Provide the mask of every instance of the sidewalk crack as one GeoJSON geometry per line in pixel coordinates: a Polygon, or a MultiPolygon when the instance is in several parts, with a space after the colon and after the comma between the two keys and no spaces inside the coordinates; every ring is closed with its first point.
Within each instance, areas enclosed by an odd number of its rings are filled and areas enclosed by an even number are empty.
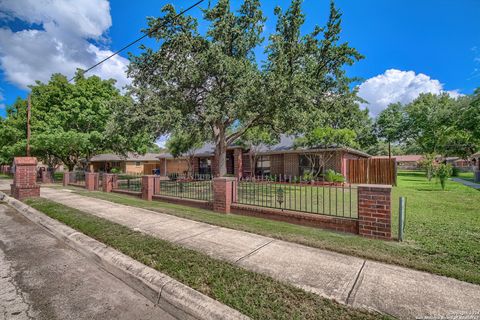
{"type": "Polygon", "coordinates": [[[242,260],[250,256],[251,256],[257,252],[261,249],[268,245],[274,241],[276,240],[274,239],[271,240],[255,249],[249,253],[238,259],[233,263],[236,264],[240,262],[242,260]]]}
{"type": "Polygon", "coordinates": [[[349,292],[345,303],[348,305],[350,304],[350,299],[353,292],[355,288],[356,287],[359,280],[361,274],[363,270],[367,260],[364,260],[361,267],[360,268],[357,274],[353,285],[349,292]]]}

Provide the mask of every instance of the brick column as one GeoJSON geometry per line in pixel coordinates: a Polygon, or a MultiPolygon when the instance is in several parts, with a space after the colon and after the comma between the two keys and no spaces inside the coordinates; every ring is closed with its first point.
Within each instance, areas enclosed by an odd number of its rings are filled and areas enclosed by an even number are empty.
{"type": "Polygon", "coordinates": [[[236,199],[236,196],[232,195],[232,191],[236,191],[237,188],[233,185],[236,183],[236,178],[230,177],[218,177],[213,179],[213,210],[217,212],[226,213],[230,213],[231,204],[233,199],[236,199]]]}
{"type": "Polygon", "coordinates": [[[14,157],[14,164],[15,168],[13,184],[11,186],[11,193],[13,197],[19,200],[22,200],[29,197],[36,197],[40,196],[40,188],[36,182],[36,177],[37,173],[36,171],[37,159],[34,157],[14,157]]]}
{"type": "Polygon", "coordinates": [[[359,233],[361,236],[380,239],[389,240],[391,239],[391,220],[392,216],[391,205],[391,186],[387,185],[358,185],[358,209],[359,229],[359,233]]]}
{"type": "Polygon", "coordinates": [[[63,178],[63,186],[68,186],[70,182],[70,172],[68,171],[64,171],[63,178]]]}
{"type": "Polygon", "coordinates": [[[106,192],[112,192],[113,189],[117,188],[118,184],[118,175],[116,174],[110,174],[104,173],[103,178],[103,191],[106,192]]]}
{"type": "Polygon", "coordinates": [[[154,180],[155,176],[153,175],[144,175],[146,176],[142,176],[142,199],[149,201],[153,200],[152,199],[153,194],[154,190],[154,180]]]}
{"type": "Polygon", "coordinates": [[[160,177],[162,176],[155,176],[154,179],[154,189],[153,194],[158,194],[160,191],[160,182],[162,178],[160,177]]]}
{"type": "Polygon", "coordinates": [[[53,183],[52,175],[54,174],[46,170],[43,170],[41,174],[41,177],[42,183],[53,183]]]}
{"type": "Polygon", "coordinates": [[[243,150],[240,148],[235,148],[234,151],[234,176],[238,178],[242,178],[243,174],[243,150]]]}
{"type": "Polygon", "coordinates": [[[98,190],[98,173],[85,172],[85,188],[89,191],[93,191],[98,190]]]}

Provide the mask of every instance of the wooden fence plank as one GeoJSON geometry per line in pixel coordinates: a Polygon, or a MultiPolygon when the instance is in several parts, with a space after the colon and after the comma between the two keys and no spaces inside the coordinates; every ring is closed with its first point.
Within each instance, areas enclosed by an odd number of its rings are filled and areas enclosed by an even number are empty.
{"type": "Polygon", "coordinates": [[[370,158],[368,159],[347,159],[347,171],[346,178],[349,183],[360,184],[379,184],[396,185],[396,163],[395,159],[370,158]]]}

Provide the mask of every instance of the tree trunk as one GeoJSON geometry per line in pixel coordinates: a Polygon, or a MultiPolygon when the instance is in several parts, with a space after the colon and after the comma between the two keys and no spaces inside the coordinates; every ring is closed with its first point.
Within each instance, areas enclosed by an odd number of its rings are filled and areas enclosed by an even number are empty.
{"type": "Polygon", "coordinates": [[[227,174],[226,163],[226,148],[227,150],[225,128],[222,126],[214,126],[215,149],[215,159],[217,166],[217,172],[213,174],[216,176],[222,177],[227,174]]]}

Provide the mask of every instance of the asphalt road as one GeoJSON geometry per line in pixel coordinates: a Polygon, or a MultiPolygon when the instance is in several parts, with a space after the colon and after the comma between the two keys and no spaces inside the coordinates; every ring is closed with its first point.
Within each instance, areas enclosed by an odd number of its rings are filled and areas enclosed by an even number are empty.
{"type": "Polygon", "coordinates": [[[0,320],[11,319],[126,319],[130,320],[139,319],[173,319],[169,314],[157,307],[140,294],[63,243],[4,204],[0,203],[0,320]]]}

